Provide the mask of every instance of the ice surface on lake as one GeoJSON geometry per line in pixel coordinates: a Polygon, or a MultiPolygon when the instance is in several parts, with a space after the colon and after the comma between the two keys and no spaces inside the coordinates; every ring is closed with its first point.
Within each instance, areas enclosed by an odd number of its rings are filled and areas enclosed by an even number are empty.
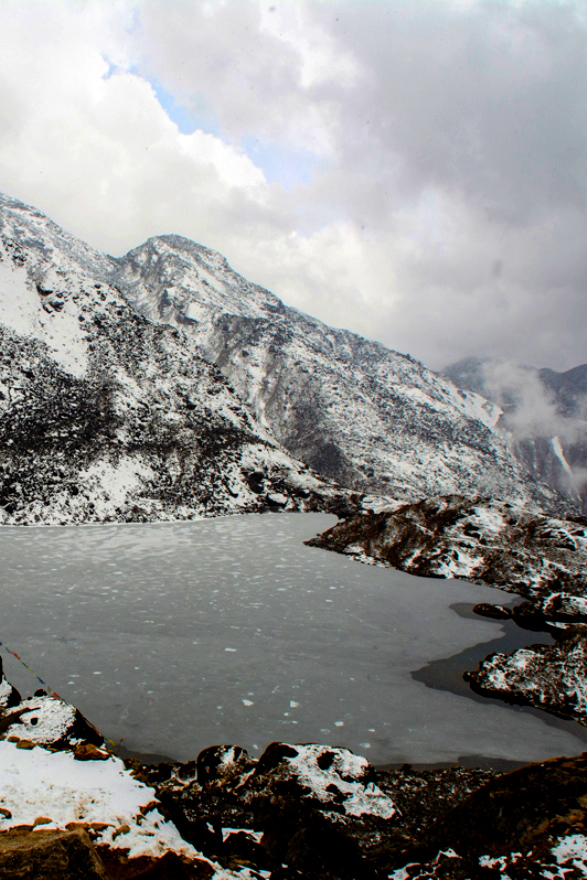
{"type": "MultiPolygon", "coordinates": [[[[376,763],[444,761],[471,754],[525,761],[583,752],[581,739],[517,708],[431,689],[409,675],[429,661],[458,654],[468,646],[500,637],[500,623],[483,619],[465,620],[448,607],[457,602],[504,601],[504,593],[459,582],[418,578],[383,568],[369,567],[329,552],[302,546],[302,541],[333,524],[336,518],[315,513],[236,516],[181,524],[2,529],[0,535],[2,565],[0,639],[23,657],[57,692],[80,708],[107,736],[136,750],[187,760],[207,746],[220,743],[239,744],[255,754],[273,740],[328,743],[350,747],[376,763]]],[[[9,677],[19,675],[14,662],[2,652],[9,677]]]]}

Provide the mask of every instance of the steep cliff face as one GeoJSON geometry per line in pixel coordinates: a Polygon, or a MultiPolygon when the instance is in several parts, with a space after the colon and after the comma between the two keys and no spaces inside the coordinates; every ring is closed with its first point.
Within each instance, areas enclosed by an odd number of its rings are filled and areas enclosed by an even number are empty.
{"type": "Polygon", "coordinates": [[[272,509],[336,509],[345,496],[290,457],[252,417],[218,369],[200,357],[190,339],[179,329],[151,323],[133,308],[110,280],[113,262],[76,241],[34,210],[5,199],[0,201],[0,520],[5,523],[44,523],[176,519],[200,515],[272,509]]]}
{"type": "Polygon", "coordinates": [[[185,328],[207,358],[217,364],[255,415],[289,451],[325,475],[353,488],[404,498],[459,491],[470,494],[483,493],[557,507],[557,493],[545,486],[514,454],[511,435],[495,427],[502,410],[476,394],[459,389],[418,362],[344,330],[337,330],[284,305],[274,295],[237,275],[220,255],[175,235],[151,239],[119,260],[116,284],[137,308],[153,321],[162,321],[185,328]]]}

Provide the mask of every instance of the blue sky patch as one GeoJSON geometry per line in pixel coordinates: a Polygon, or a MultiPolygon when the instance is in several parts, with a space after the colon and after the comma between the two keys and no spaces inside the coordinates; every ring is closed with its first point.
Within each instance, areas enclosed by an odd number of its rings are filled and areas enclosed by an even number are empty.
{"type": "Polygon", "coordinates": [[[177,127],[182,134],[193,134],[197,129],[219,137],[219,127],[215,119],[210,115],[205,113],[197,115],[188,108],[177,101],[173,94],[168,91],[156,80],[146,76],[135,66],[125,69],[114,64],[106,57],[105,60],[108,64],[108,69],[102,78],[109,79],[116,75],[127,73],[139,77],[149,83],[153,90],[158,102],[168,117],[177,127]]]}
{"type": "Polygon", "coordinates": [[[150,80],[146,78],[152,87],[159,103],[169,118],[175,123],[182,134],[193,134],[197,129],[219,137],[219,126],[212,116],[195,114],[188,108],[177,102],[174,96],[160,85],[156,80],[150,80]]]}
{"type": "MultiPolygon", "coordinates": [[[[293,190],[296,186],[310,183],[316,173],[324,164],[324,159],[308,150],[297,149],[276,141],[262,141],[252,135],[242,138],[239,147],[264,174],[269,183],[276,183],[288,190],[293,190]]],[[[196,113],[177,100],[174,95],[162,86],[159,82],[144,75],[137,67],[121,68],[106,58],[108,68],[102,79],[109,79],[119,74],[128,73],[142,78],[151,86],[160,106],[182,134],[189,135],[200,130],[220,138],[226,143],[231,143],[228,139],[222,136],[218,122],[212,115],[205,112],[196,113]]]]}
{"type": "Polygon", "coordinates": [[[292,148],[282,143],[269,141],[263,142],[251,136],[242,140],[241,147],[258,168],[262,169],[268,182],[278,184],[289,190],[300,184],[310,183],[315,173],[323,165],[324,160],[310,151],[292,148]]]}

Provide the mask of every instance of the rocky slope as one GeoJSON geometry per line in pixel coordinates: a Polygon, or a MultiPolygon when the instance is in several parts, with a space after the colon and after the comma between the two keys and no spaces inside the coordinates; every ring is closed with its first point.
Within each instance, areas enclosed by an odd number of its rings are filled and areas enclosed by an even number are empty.
{"type": "Polygon", "coordinates": [[[579,878],[587,876],[587,815],[585,791],[587,779],[587,754],[574,759],[559,758],[542,764],[534,764],[491,780],[426,829],[420,852],[412,850],[410,862],[388,876],[394,880],[436,878],[446,880],[497,880],[553,878],[579,878]]]}
{"type": "Polygon", "coordinates": [[[479,393],[504,409],[499,424],[513,434],[517,458],[523,461],[559,494],[580,505],[583,513],[587,512],[587,363],[562,373],[550,369],[511,364],[494,359],[465,358],[445,368],[442,373],[462,389],[479,393]]]}
{"type": "Polygon", "coordinates": [[[274,509],[338,509],[347,496],[291,458],[250,414],[218,369],[200,357],[186,334],[175,328],[153,324],[135,310],[107,278],[113,262],[73,239],[33,209],[0,198],[0,522],[7,524],[180,519],[203,515],[274,509]]]}
{"type": "Polygon", "coordinates": [[[538,599],[562,588],[570,594],[584,596],[587,592],[587,520],[581,517],[563,520],[532,512],[511,503],[467,498],[461,495],[432,498],[374,514],[361,514],[342,521],[307,544],[332,550],[360,559],[394,567],[419,576],[465,579],[472,582],[490,585],[531,598],[538,599]]]}
{"type": "MultiPolygon", "coordinates": [[[[119,398],[130,395],[145,418],[150,412],[166,413],[178,430],[185,417],[183,407],[160,376],[185,375],[190,363],[200,383],[176,390],[194,409],[190,420],[208,421],[209,403],[218,417],[217,397],[205,390],[227,378],[240,400],[236,400],[225,382],[220,417],[262,439],[266,449],[276,442],[321,474],[349,487],[406,499],[459,490],[471,494],[486,492],[555,510],[570,503],[542,481],[532,465],[519,463],[510,433],[495,426],[502,410],[474,393],[463,390],[411,359],[346,331],[333,329],[282,304],[274,295],[237,275],[220,254],[178,236],[156,237],[118,259],[103,255],[67,234],[38,211],[0,195],[0,234],[3,244],[0,284],[0,322],[11,340],[35,340],[34,354],[81,383],[113,376],[119,398]],[[155,400],[139,397],[159,384],[155,400]],[[217,365],[216,371],[197,359],[198,354],[217,365]]],[[[153,425],[149,434],[156,444],[173,446],[168,423],[163,439],[153,425]]],[[[232,496],[225,492],[218,509],[230,509],[232,496]]],[[[131,439],[133,448],[148,442],[144,434],[131,439]]],[[[91,387],[87,399],[101,397],[99,387],[91,387]]],[[[244,468],[253,473],[264,468],[253,462],[244,468]]],[[[157,455],[156,466],[166,473],[166,463],[157,455]]],[[[288,495],[270,485],[266,494],[288,495]]],[[[199,502],[188,500],[187,507],[200,509],[199,502]]],[[[144,467],[153,469],[150,454],[144,467]]]]}

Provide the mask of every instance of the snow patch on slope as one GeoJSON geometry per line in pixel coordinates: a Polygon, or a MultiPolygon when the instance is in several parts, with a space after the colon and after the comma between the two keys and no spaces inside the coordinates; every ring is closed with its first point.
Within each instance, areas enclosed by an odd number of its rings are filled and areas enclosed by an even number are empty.
{"type": "Polygon", "coordinates": [[[23,267],[13,265],[0,241],[0,322],[22,336],[37,339],[46,344],[49,355],[70,374],[80,378],[86,373],[88,365],[88,354],[85,336],[79,325],[77,308],[69,301],[60,304],[60,310],[48,313],[43,309],[39,295],[28,278],[26,271],[23,267]]]}
{"type": "Polygon", "coordinates": [[[138,490],[143,482],[153,479],[154,475],[151,469],[137,456],[121,456],[117,462],[102,459],[93,463],[85,470],[80,472],[80,479],[92,495],[99,517],[105,516],[117,507],[122,507],[129,496],[138,490]]]}
{"type": "Polygon", "coordinates": [[[1,242],[0,243],[0,322],[12,329],[20,335],[33,336],[37,327],[37,316],[39,305],[38,297],[27,278],[26,269],[12,265],[1,242]]]}

